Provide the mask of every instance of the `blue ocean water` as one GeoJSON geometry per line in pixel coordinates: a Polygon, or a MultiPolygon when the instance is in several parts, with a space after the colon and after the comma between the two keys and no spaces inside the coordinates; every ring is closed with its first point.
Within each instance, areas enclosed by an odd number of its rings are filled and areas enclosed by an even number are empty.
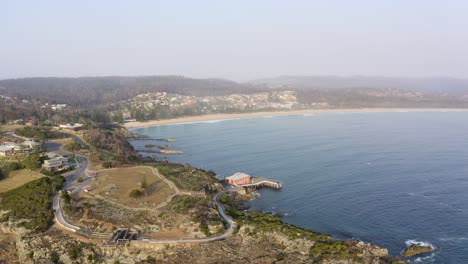
{"type": "MultiPolygon", "coordinates": [[[[172,125],[137,129],[133,131],[156,138],[174,138],[178,141],[170,144],[172,149],[180,149],[186,152],[182,155],[167,156],[171,161],[191,164],[206,169],[213,169],[221,176],[228,176],[238,171],[284,181],[283,191],[261,190],[260,198],[250,203],[253,208],[283,213],[285,221],[296,225],[331,234],[338,238],[356,238],[388,248],[392,254],[398,255],[411,240],[429,243],[436,247],[435,253],[411,260],[416,263],[468,263],[468,112],[403,112],[362,113],[331,113],[257,118],[172,125]]],[[[133,141],[138,149],[149,141],[133,141]]]]}

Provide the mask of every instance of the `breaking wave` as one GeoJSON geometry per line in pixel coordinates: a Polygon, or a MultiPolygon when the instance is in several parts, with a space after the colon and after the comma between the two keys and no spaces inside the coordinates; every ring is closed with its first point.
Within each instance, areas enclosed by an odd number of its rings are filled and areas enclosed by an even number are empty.
{"type": "Polygon", "coordinates": [[[436,261],[434,259],[435,255],[433,252],[431,255],[423,257],[419,257],[415,259],[414,259],[413,263],[425,263],[432,262],[436,261]]]}

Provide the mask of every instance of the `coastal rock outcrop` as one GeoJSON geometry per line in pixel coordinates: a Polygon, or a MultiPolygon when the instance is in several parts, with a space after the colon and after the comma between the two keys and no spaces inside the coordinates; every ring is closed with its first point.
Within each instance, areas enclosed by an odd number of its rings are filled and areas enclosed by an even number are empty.
{"type": "Polygon", "coordinates": [[[412,244],[407,247],[402,253],[402,255],[406,257],[410,257],[425,253],[432,252],[434,249],[431,245],[419,243],[420,244],[412,244]]]}

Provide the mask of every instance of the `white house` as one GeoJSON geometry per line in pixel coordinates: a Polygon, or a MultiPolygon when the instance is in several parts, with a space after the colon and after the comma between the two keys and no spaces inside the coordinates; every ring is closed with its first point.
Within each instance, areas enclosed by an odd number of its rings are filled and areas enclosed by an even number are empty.
{"type": "Polygon", "coordinates": [[[21,145],[11,142],[5,142],[4,144],[0,145],[0,156],[7,156],[12,155],[22,150],[22,149],[21,145]]]}
{"type": "Polygon", "coordinates": [[[49,171],[60,171],[69,168],[69,165],[68,158],[62,156],[58,156],[47,160],[45,160],[43,165],[41,166],[45,169],[49,171]]]}
{"type": "Polygon", "coordinates": [[[60,125],[59,123],[59,128],[74,130],[76,131],[82,129],[84,125],[79,123],[61,123],[60,125]]]}
{"type": "Polygon", "coordinates": [[[25,141],[21,144],[27,151],[37,150],[40,149],[40,143],[36,142],[33,140],[27,140],[25,141]]]}
{"type": "Polygon", "coordinates": [[[11,146],[4,145],[0,145],[0,156],[4,156],[3,157],[11,155],[15,153],[13,148],[9,147],[11,146]]]}

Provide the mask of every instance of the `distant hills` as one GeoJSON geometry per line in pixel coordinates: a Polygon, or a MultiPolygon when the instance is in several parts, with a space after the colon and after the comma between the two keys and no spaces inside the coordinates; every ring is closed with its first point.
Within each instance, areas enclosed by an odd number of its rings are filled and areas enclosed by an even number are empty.
{"type": "Polygon", "coordinates": [[[109,77],[91,77],[69,78],[56,78],[52,77],[9,79],[0,81],[0,95],[11,97],[16,97],[21,99],[46,101],[52,103],[65,103],[80,106],[93,106],[105,103],[110,103],[115,102],[136,96],[136,95],[151,92],[166,92],[175,94],[199,96],[218,96],[236,93],[250,93],[259,92],[263,90],[250,84],[242,84],[231,81],[219,79],[196,79],[179,76],[144,76],[128,77],[113,76],[109,77]]]}
{"type": "Polygon", "coordinates": [[[422,78],[408,78],[386,77],[351,76],[350,77],[328,76],[281,76],[279,77],[255,80],[250,83],[257,85],[264,84],[274,87],[278,87],[284,85],[302,89],[325,89],[348,88],[387,88],[402,89],[442,95],[452,95],[457,96],[464,95],[468,95],[468,79],[462,79],[442,77],[422,78]]]}
{"type": "Polygon", "coordinates": [[[51,104],[64,103],[81,108],[91,108],[97,106],[103,106],[129,99],[141,94],[160,92],[190,96],[202,97],[207,96],[224,96],[234,94],[250,94],[263,92],[288,90],[297,92],[299,103],[306,105],[328,105],[333,108],[350,107],[468,107],[468,80],[451,78],[404,78],[355,76],[351,77],[321,76],[284,76],[273,78],[257,80],[246,83],[240,83],[228,80],[218,79],[198,79],[179,76],[139,76],[131,77],[112,76],[104,77],[58,78],[53,77],[12,79],[0,80],[0,95],[13,98],[51,104]]]}

